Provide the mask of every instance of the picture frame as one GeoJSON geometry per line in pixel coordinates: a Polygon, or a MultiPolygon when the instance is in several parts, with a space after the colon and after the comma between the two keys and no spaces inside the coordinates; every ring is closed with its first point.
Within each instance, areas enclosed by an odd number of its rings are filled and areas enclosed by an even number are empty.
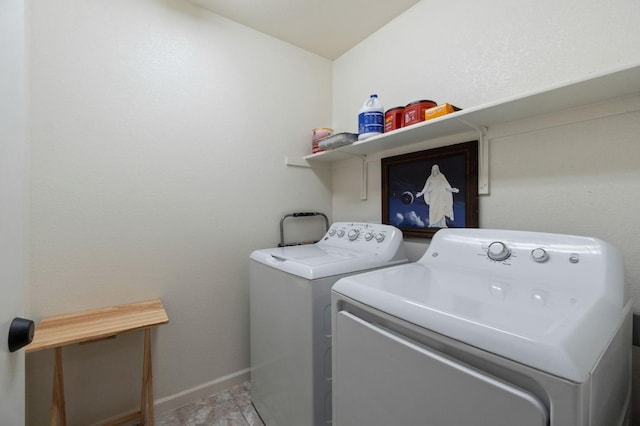
{"type": "Polygon", "coordinates": [[[477,228],[479,224],[478,201],[478,140],[391,157],[381,158],[382,176],[382,223],[397,226],[407,237],[431,238],[440,228],[477,228]]]}

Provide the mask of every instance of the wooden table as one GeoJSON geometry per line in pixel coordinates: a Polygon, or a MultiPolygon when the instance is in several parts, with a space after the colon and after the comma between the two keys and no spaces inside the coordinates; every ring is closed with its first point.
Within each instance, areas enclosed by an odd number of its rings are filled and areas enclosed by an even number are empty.
{"type": "Polygon", "coordinates": [[[66,426],[66,420],[62,359],[62,347],[77,343],[91,342],[115,337],[122,333],[139,330],[145,331],[142,381],[141,408],[138,412],[119,418],[108,423],[111,426],[137,420],[140,425],[144,425],[148,410],[149,425],[153,425],[153,393],[150,332],[152,327],[168,323],[168,317],[160,299],[152,300],[85,311],[44,318],[36,327],[33,341],[25,349],[26,353],[47,349],[54,349],[55,357],[50,424],[66,426]]]}

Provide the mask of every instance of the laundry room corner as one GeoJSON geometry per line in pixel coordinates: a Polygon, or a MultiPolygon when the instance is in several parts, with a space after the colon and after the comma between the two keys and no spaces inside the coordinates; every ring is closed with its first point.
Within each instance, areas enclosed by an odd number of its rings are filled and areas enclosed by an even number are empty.
{"type": "Polygon", "coordinates": [[[10,122],[2,174],[12,181],[0,195],[16,203],[6,216],[8,273],[24,284],[24,302],[14,312],[40,323],[43,319],[151,301],[167,316],[127,333],[114,332],[64,347],[42,346],[5,357],[25,387],[15,386],[28,426],[61,423],[92,426],[140,411],[140,400],[172,424],[202,423],[174,413],[185,405],[223,399],[264,414],[265,424],[359,426],[358,421],[339,423],[330,411],[337,405],[343,419],[362,419],[352,408],[359,405],[371,423],[395,424],[390,407],[407,412],[407,424],[422,423],[427,369],[412,370],[415,358],[443,368],[439,398],[428,401],[443,423],[452,418],[474,422],[478,413],[456,409],[472,407],[496,424],[518,423],[491,410],[489,393],[507,413],[537,426],[640,426],[640,346],[629,347],[631,314],[640,315],[640,196],[640,2],[636,0],[457,0],[373,0],[353,13],[367,25],[380,17],[382,24],[357,38],[345,11],[360,2],[304,0],[248,3],[229,0],[12,0],[0,7],[25,21],[9,29],[7,81],[17,85],[1,103],[10,122]],[[472,210],[473,221],[458,226],[451,210],[432,221],[425,183],[434,164],[416,166],[420,188],[394,201],[416,207],[411,224],[388,214],[389,182],[384,167],[392,156],[416,155],[477,140],[479,159],[455,170],[470,192],[440,181],[445,200],[465,191],[461,217],[472,210]],[[348,145],[319,147],[316,129],[350,136],[348,145]],[[401,126],[383,131],[388,111],[403,110],[401,126]],[[309,23],[331,5],[338,9],[314,31],[309,23]],[[449,106],[444,115],[428,119],[424,106],[449,106]],[[488,279],[455,280],[474,268],[488,279]],[[423,285],[440,272],[449,285],[423,285]],[[295,211],[314,222],[282,221],[295,211]],[[369,383],[370,401],[361,400],[360,384],[369,383]],[[336,371],[347,386],[333,392],[336,371]],[[327,32],[328,23],[344,23],[343,31],[327,32]],[[236,8],[254,20],[244,21],[230,13],[236,8]],[[299,36],[287,39],[280,30],[297,31],[299,36]],[[364,117],[376,117],[375,125],[364,127],[364,117]],[[346,364],[335,370],[336,352],[346,364]],[[462,393],[472,403],[455,405],[462,393]],[[576,280],[560,282],[558,271],[576,280]],[[303,6],[314,15],[299,19],[303,6]],[[450,307],[448,322],[437,316],[450,307]],[[393,398],[403,392],[410,405],[393,398]],[[432,301],[438,309],[422,312],[432,301]],[[398,279],[406,272],[416,280],[398,279]]]}

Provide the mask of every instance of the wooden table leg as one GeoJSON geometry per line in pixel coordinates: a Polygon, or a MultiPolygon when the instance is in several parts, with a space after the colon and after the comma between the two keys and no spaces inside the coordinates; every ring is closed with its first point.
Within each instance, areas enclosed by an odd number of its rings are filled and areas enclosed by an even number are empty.
{"type": "Polygon", "coordinates": [[[152,368],[151,349],[151,328],[145,329],[144,350],[143,367],[142,384],[141,401],[140,424],[144,425],[148,407],[149,426],[154,426],[154,411],[153,388],[152,368]]]}
{"type": "Polygon", "coordinates": [[[57,425],[66,426],[66,414],[64,392],[63,372],[62,365],[62,348],[60,347],[55,348],[53,384],[52,393],[52,400],[50,424],[53,426],[57,425]]]}

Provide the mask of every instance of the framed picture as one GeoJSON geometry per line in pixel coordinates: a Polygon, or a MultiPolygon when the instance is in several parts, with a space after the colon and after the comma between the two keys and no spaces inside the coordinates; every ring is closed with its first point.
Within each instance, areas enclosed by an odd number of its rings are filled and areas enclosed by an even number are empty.
{"type": "Polygon", "coordinates": [[[429,238],[440,228],[473,228],[479,226],[478,211],[478,141],[464,143],[391,157],[382,158],[382,223],[395,226],[402,230],[405,236],[429,238]]]}

